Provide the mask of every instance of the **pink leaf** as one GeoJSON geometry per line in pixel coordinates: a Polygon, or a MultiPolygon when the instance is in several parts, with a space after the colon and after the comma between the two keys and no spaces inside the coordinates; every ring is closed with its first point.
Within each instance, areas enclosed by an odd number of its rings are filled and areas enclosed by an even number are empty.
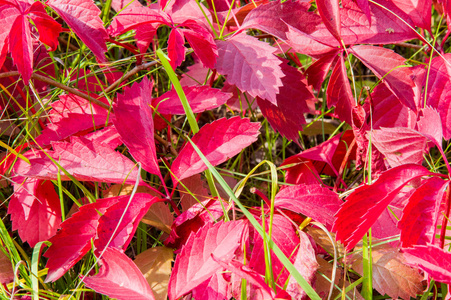
{"type": "Polygon", "coordinates": [[[290,210],[302,214],[315,220],[323,224],[330,229],[334,219],[333,217],[343,203],[339,198],[337,194],[322,186],[317,184],[307,185],[301,184],[303,185],[289,186],[282,189],[276,196],[274,202],[275,208],[281,208],[290,210]]]}
{"type": "Polygon", "coordinates": [[[392,3],[410,17],[415,25],[428,31],[432,30],[431,29],[431,12],[432,0],[411,0],[407,1],[403,0],[391,0],[392,3]]]}
{"type": "Polygon", "coordinates": [[[302,125],[306,123],[304,116],[304,113],[310,112],[306,101],[313,101],[315,98],[311,90],[307,85],[304,76],[296,69],[284,63],[282,65],[282,70],[286,76],[282,78],[282,86],[276,96],[277,102],[277,107],[268,101],[258,98],[257,101],[262,112],[274,129],[279,132],[288,139],[292,140],[298,143],[299,136],[298,132],[302,130],[302,125]]]}
{"type": "Polygon", "coordinates": [[[27,196],[33,198],[32,203],[25,207],[23,205],[20,198],[13,197],[9,203],[8,212],[11,216],[12,226],[12,231],[17,230],[22,241],[27,241],[30,247],[34,247],[36,243],[47,240],[55,234],[61,223],[61,212],[60,201],[58,195],[55,191],[53,184],[49,181],[28,179],[32,182],[26,186],[33,189],[27,193],[33,192],[27,196]],[[24,212],[24,208],[28,213],[28,217],[24,212]]]}
{"type": "Polygon", "coordinates": [[[341,40],[341,19],[339,11],[340,6],[338,0],[317,0],[317,5],[318,11],[326,27],[330,32],[337,40],[340,44],[341,40]]]}
{"type": "Polygon", "coordinates": [[[154,296],[150,288],[148,283],[141,272],[131,259],[126,256],[123,252],[113,248],[108,248],[104,253],[100,261],[101,266],[98,273],[93,276],[83,278],[83,282],[90,288],[98,292],[119,300],[139,300],[146,299],[155,300],[154,296]]]}
{"type": "Polygon", "coordinates": [[[132,238],[138,226],[139,222],[153,203],[164,201],[145,193],[136,193],[131,200],[129,196],[120,198],[117,202],[107,209],[104,214],[100,217],[97,232],[97,237],[94,243],[96,249],[96,253],[100,253],[105,247],[112,247],[125,251],[132,238]]]}
{"type": "MultiPolygon", "coordinates": [[[[83,181],[94,181],[118,183],[127,183],[134,184],[137,178],[141,178],[137,168],[133,162],[123,155],[115,151],[104,144],[97,141],[90,141],[85,138],[79,137],[72,137],[70,143],[66,142],[53,143],[55,152],[47,151],[60,166],[77,179],[83,181]]],[[[34,177],[44,179],[57,180],[57,173],[60,172],[62,180],[71,180],[61,171],[59,171],[57,166],[45,155],[43,151],[30,151],[25,154],[30,160],[31,166],[21,161],[14,166],[14,172],[18,175],[29,177],[34,177]]]]}
{"type": "Polygon", "coordinates": [[[423,160],[423,155],[427,150],[428,139],[420,133],[412,129],[403,127],[397,127],[395,128],[382,128],[378,130],[374,130],[371,134],[371,139],[376,147],[387,159],[390,166],[394,167],[406,164],[421,164],[423,160]]]}
{"type": "Polygon", "coordinates": [[[351,47],[349,51],[365,64],[377,77],[383,81],[386,85],[398,98],[402,103],[414,111],[417,109],[417,104],[414,98],[414,92],[413,90],[414,84],[411,78],[413,74],[410,68],[403,67],[405,59],[391,50],[384,48],[365,45],[351,47]]]}
{"type": "MultiPolygon", "coordinates": [[[[215,89],[208,86],[186,86],[182,88],[190,105],[190,106],[194,113],[198,113],[216,108],[224,104],[233,95],[230,93],[225,93],[218,89],[215,89]]],[[[159,113],[168,114],[184,115],[185,111],[175,90],[174,89],[165,93],[159,97],[152,100],[152,106],[156,108],[159,113]]]]}
{"type": "MultiPolygon", "coordinates": [[[[129,7],[123,10],[115,17],[111,23],[110,27],[108,29],[108,33],[113,36],[117,36],[130,30],[134,29],[141,30],[145,28],[147,32],[150,28],[149,25],[156,29],[159,25],[164,24],[168,25],[172,23],[169,17],[166,13],[153,9],[143,6],[139,7],[129,7]]],[[[143,38],[144,38],[144,35],[139,35],[143,38]]]]}
{"type": "Polygon", "coordinates": [[[209,223],[203,227],[196,233],[191,235],[176,260],[169,283],[169,300],[177,299],[190,291],[215,274],[222,267],[213,258],[213,256],[227,263],[233,259],[233,254],[239,246],[243,236],[247,230],[247,223],[244,221],[232,221],[225,223],[221,221],[215,224],[209,223]]]}
{"type": "Polygon", "coordinates": [[[167,52],[168,50],[168,55],[170,62],[171,65],[173,69],[177,68],[185,59],[185,55],[186,49],[184,46],[185,40],[183,34],[184,33],[176,28],[175,28],[169,33],[167,52]]]}
{"type": "Polygon", "coordinates": [[[396,196],[401,189],[409,182],[413,179],[432,174],[425,168],[418,165],[404,165],[389,170],[382,173],[376,182],[371,185],[363,185],[356,189],[347,199],[335,216],[336,218],[332,230],[337,233],[337,240],[341,241],[346,245],[346,249],[351,250],[362,238],[384,210],[396,196]]]}
{"type": "Polygon", "coordinates": [[[114,149],[121,145],[123,143],[121,139],[119,134],[114,126],[115,125],[112,125],[105,128],[86,135],[84,137],[89,140],[94,141],[96,141],[108,146],[112,149],[114,149]]]}
{"type": "Polygon", "coordinates": [[[94,54],[101,62],[107,61],[104,54],[107,50],[107,48],[104,40],[108,38],[108,35],[99,16],[100,12],[99,8],[90,0],[48,0],[46,3],[60,15],[61,17],[94,54]]]}
{"type": "Polygon", "coordinates": [[[10,36],[10,45],[9,50],[14,61],[19,71],[23,77],[24,81],[27,85],[29,81],[33,72],[33,49],[31,37],[30,26],[29,22],[27,17],[23,15],[18,15],[13,24],[10,36]]]}
{"type": "Polygon", "coordinates": [[[227,299],[228,286],[229,284],[224,278],[223,272],[218,272],[191,291],[194,299],[222,300],[227,299]]]}
{"type": "MultiPolygon", "coordinates": [[[[215,121],[202,127],[198,133],[193,136],[192,141],[202,152],[213,166],[215,166],[223,162],[237,154],[246,147],[255,142],[259,133],[260,123],[252,123],[247,119],[242,119],[238,117],[234,117],[230,119],[223,118],[215,121]]],[[[178,181],[199,173],[207,169],[207,167],[193,148],[191,144],[188,144],[179,152],[179,156],[175,159],[171,167],[174,184],[178,181]]]]}
{"type": "MultiPolygon", "coordinates": [[[[369,3],[371,18],[370,22],[367,17],[353,1],[342,1],[343,6],[340,10],[341,26],[341,31],[340,35],[346,45],[352,45],[361,43],[368,44],[391,44],[418,38],[416,31],[411,29],[413,25],[408,16],[392,4],[388,2],[384,2],[384,6],[392,11],[392,13],[372,3],[369,3]],[[398,17],[402,18],[407,24],[399,21],[398,17]]],[[[324,24],[320,24],[314,32],[306,32],[294,24],[295,28],[289,26],[288,43],[294,47],[296,51],[302,53],[310,55],[318,55],[318,50],[325,53],[334,49],[332,48],[341,46],[324,24]],[[328,45],[329,49],[324,45],[328,45]]]]}
{"type": "Polygon", "coordinates": [[[128,198],[128,196],[120,196],[111,198],[99,199],[94,203],[81,206],[78,212],[73,215],[61,224],[61,230],[53,237],[49,240],[52,244],[44,255],[49,258],[46,266],[49,270],[45,282],[51,282],[55,281],[61,277],[85,255],[91,248],[91,239],[95,239],[99,219],[106,209],[118,201],[123,198],[128,198]]]}
{"type": "Polygon", "coordinates": [[[196,22],[190,20],[185,22],[179,25],[184,26],[190,28],[181,30],[190,45],[193,49],[195,54],[199,58],[202,63],[204,67],[213,69],[215,65],[218,55],[217,46],[213,37],[212,34],[205,29],[196,22]]]}
{"type": "Polygon", "coordinates": [[[440,116],[436,110],[430,107],[426,107],[421,110],[422,114],[417,123],[418,131],[430,139],[433,143],[439,147],[441,147],[443,138],[442,122],[441,121],[440,116]]]}
{"type": "Polygon", "coordinates": [[[347,75],[345,64],[342,56],[338,58],[338,59],[334,69],[333,69],[326,92],[327,96],[327,101],[328,107],[335,106],[335,113],[339,116],[340,120],[345,121],[349,124],[352,124],[351,113],[352,109],[355,105],[355,101],[352,95],[352,93],[347,75]]]}
{"type": "Polygon", "coordinates": [[[417,267],[426,272],[436,281],[441,282],[448,284],[451,284],[451,253],[443,250],[438,247],[434,245],[417,245],[412,248],[404,248],[403,252],[409,265],[417,267]]]}
{"type": "MultiPolygon", "coordinates": [[[[87,132],[94,130],[94,128],[100,128],[104,126],[108,118],[108,111],[93,104],[90,107],[90,111],[83,110],[81,113],[65,113],[64,116],[60,117],[59,113],[54,110],[50,111],[50,114],[58,115],[57,119],[47,125],[42,132],[36,139],[36,143],[42,146],[49,145],[53,142],[63,140],[78,133],[87,132]]],[[[77,96],[71,95],[74,99],[82,99],[77,96]]]]}
{"type": "Polygon", "coordinates": [[[414,191],[414,192],[409,198],[408,202],[403,211],[402,217],[398,223],[398,227],[401,231],[400,239],[402,247],[411,247],[417,245],[426,245],[433,242],[437,224],[439,211],[441,207],[442,200],[445,190],[449,183],[449,181],[445,181],[440,178],[434,177],[429,179],[422,185],[414,191]]]}
{"type": "Polygon", "coordinates": [[[321,19],[315,14],[311,12],[308,12],[307,8],[300,1],[288,1],[284,2],[280,1],[271,1],[266,4],[261,5],[251,11],[246,17],[241,25],[241,29],[246,29],[251,28],[258,29],[273,35],[279,39],[286,40],[286,33],[288,30],[287,24],[294,26],[298,26],[299,29],[307,33],[312,33],[321,22],[321,19]]]}
{"type": "Polygon", "coordinates": [[[118,95],[118,101],[113,105],[116,117],[114,124],[120,134],[123,141],[136,161],[141,162],[144,169],[153,174],[159,175],[160,172],[156,155],[154,136],[154,124],[150,107],[153,83],[145,77],[140,83],[135,83],[130,87],[124,88],[124,93],[118,95]]]}
{"type": "MultiPolygon", "coordinates": [[[[303,231],[299,231],[300,241],[299,247],[293,264],[305,280],[312,286],[315,281],[316,273],[318,269],[319,265],[316,258],[316,254],[311,241],[308,235],[303,231]]],[[[307,296],[304,290],[302,289],[294,278],[295,277],[290,277],[286,290],[290,295],[294,299],[302,299],[307,296]]]]}
{"type": "Polygon", "coordinates": [[[281,79],[284,75],[280,66],[281,62],[277,57],[273,55],[276,49],[265,43],[245,34],[239,34],[226,41],[217,41],[219,57],[217,58],[216,68],[219,73],[227,76],[227,83],[234,84],[241,90],[246,91],[253,97],[258,96],[269,101],[274,104],[277,105],[276,95],[282,85],[281,79]]]}

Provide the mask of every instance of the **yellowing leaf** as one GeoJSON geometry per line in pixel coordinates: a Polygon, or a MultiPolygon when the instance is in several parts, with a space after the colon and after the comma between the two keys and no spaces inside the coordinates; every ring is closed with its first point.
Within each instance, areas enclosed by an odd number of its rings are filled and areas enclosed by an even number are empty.
{"type": "MultiPolygon", "coordinates": [[[[409,267],[406,263],[405,257],[395,248],[387,244],[372,249],[373,267],[373,286],[377,291],[383,295],[386,294],[395,299],[400,298],[409,299],[422,292],[423,286],[422,282],[423,278],[416,269],[409,267]]],[[[352,265],[353,269],[360,274],[363,274],[362,256],[359,254],[353,257],[357,258],[352,265]]]]}
{"type": "Polygon", "coordinates": [[[171,228],[173,221],[173,216],[168,207],[167,204],[160,202],[161,203],[156,203],[150,208],[141,221],[147,224],[157,228],[169,234],[171,232],[171,228]]]}
{"type": "Polygon", "coordinates": [[[143,274],[152,290],[156,300],[163,300],[167,299],[168,285],[172,267],[173,255],[173,250],[164,246],[160,247],[154,247],[143,252],[136,257],[134,261],[143,274]]]}

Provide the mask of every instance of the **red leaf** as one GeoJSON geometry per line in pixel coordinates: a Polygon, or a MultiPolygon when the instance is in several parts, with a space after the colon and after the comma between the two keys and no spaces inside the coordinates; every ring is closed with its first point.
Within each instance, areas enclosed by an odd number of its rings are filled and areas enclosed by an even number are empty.
{"type": "Polygon", "coordinates": [[[56,11],[61,17],[94,54],[101,62],[107,61],[104,54],[107,50],[107,48],[104,40],[108,38],[108,35],[99,16],[101,11],[99,9],[92,0],[49,0],[45,3],[56,11]]]}
{"type": "MultiPolygon", "coordinates": [[[[72,137],[70,143],[64,142],[53,143],[55,152],[47,151],[60,165],[63,168],[77,179],[83,181],[93,181],[119,183],[127,183],[134,184],[137,178],[141,178],[137,168],[133,162],[123,155],[115,151],[106,145],[95,140],[90,141],[82,137],[72,137]]],[[[44,179],[57,180],[58,167],[45,155],[43,151],[30,151],[25,154],[30,161],[31,166],[22,161],[15,164],[14,169],[15,174],[27,177],[34,177],[44,179]]],[[[71,180],[61,170],[61,180],[71,180]]]]}
{"type": "Polygon", "coordinates": [[[345,244],[347,250],[351,250],[362,238],[384,210],[396,196],[401,189],[409,182],[414,179],[432,174],[425,168],[418,165],[404,165],[389,170],[382,173],[377,181],[371,185],[363,185],[356,189],[347,199],[335,216],[336,218],[332,230],[337,233],[336,238],[345,244]]]}
{"type": "Polygon", "coordinates": [[[313,162],[309,160],[305,160],[296,156],[292,156],[284,161],[282,165],[288,165],[294,163],[298,164],[287,169],[287,171],[285,175],[285,179],[287,183],[294,184],[321,184],[322,181],[318,172],[313,162]]]}
{"type": "Polygon", "coordinates": [[[106,209],[123,198],[127,198],[130,196],[120,196],[111,198],[99,199],[94,203],[81,206],[78,212],[77,212],[61,224],[61,230],[49,240],[52,244],[46,252],[44,256],[49,258],[46,267],[49,269],[45,282],[51,282],[55,281],[61,277],[85,255],[91,248],[91,239],[95,239],[99,219],[106,209]]]}
{"type": "Polygon", "coordinates": [[[14,7],[11,5],[2,5],[0,11],[0,25],[2,29],[0,32],[0,66],[2,66],[5,61],[6,55],[9,49],[9,38],[10,32],[17,17],[19,13],[16,7],[14,7]]]}
{"type": "Polygon", "coordinates": [[[360,60],[395,94],[402,103],[414,111],[417,111],[417,104],[415,100],[413,88],[415,86],[412,80],[413,73],[410,68],[403,67],[405,59],[391,50],[384,48],[365,45],[354,46],[349,49],[349,52],[356,56],[360,60]]]}
{"type": "Polygon", "coordinates": [[[352,95],[352,93],[347,75],[345,64],[342,56],[339,57],[335,66],[332,72],[326,92],[327,96],[327,101],[328,107],[335,106],[335,112],[341,120],[346,122],[352,125],[351,112],[356,103],[352,95]]]}
{"type": "Polygon", "coordinates": [[[126,8],[137,7],[141,7],[142,5],[139,1],[129,0],[112,0],[111,5],[111,6],[115,11],[119,13],[121,12],[123,8],[128,7],[126,8]]]}
{"type": "MultiPolygon", "coordinates": [[[[255,142],[259,133],[260,123],[252,123],[247,119],[242,119],[238,117],[234,117],[230,119],[223,118],[215,121],[202,127],[198,133],[193,136],[192,141],[202,152],[213,166],[215,166],[223,162],[237,154],[246,147],[255,142]]],[[[207,167],[193,148],[191,144],[187,144],[179,153],[179,156],[175,159],[171,167],[172,176],[174,184],[183,179],[199,173],[205,171],[207,167]]]]}
{"type": "MultiPolygon", "coordinates": [[[[222,92],[221,90],[212,88],[208,86],[184,86],[183,89],[190,106],[194,113],[198,113],[216,108],[224,104],[233,94],[222,92]]],[[[158,112],[164,114],[173,114],[184,115],[185,111],[175,90],[174,89],[167,92],[157,98],[152,100],[152,106],[157,109],[158,112]]]]}
{"type": "Polygon", "coordinates": [[[424,101],[426,104],[438,110],[441,117],[444,136],[446,140],[451,138],[451,128],[450,124],[451,110],[450,105],[451,107],[451,89],[449,86],[449,81],[451,77],[451,69],[448,64],[451,60],[451,55],[447,54],[444,54],[446,61],[439,57],[435,57],[432,61],[429,71],[429,75],[423,79],[423,85],[427,87],[428,92],[427,97],[424,101]]]}
{"type": "Polygon", "coordinates": [[[176,260],[169,283],[169,300],[177,299],[190,291],[215,274],[222,267],[212,258],[214,257],[226,263],[232,261],[234,253],[239,246],[243,236],[247,231],[247,223],[244,221],[232,221],[225,223],[221,221],[215,224],[209,223],[203,227],[196,233],[191,235],[176,260]]]}
{"type": "MultiPolygon", "coordinates": [[[[233,260],[227,263],[222,260],[218,259],[216,256],[212,255],[214,261],[221,265],[225,269],[230,271],[234,275],[238,278],[240,278],[240,283],[242,282],[241,279],[246,279],[247,283],[250,283],[252,292],[245,293],[248,295],[252,295],[251,299],[275,299],[274,291],[266,284],[261,275],[240,262],[235,260],[233,260]]],[[[233,295],[237,298],[238,295],[233,295]]]]}
{"type": "Polygon", "coordinates": [[[337,194],[318,184],[307,185],[303,184],[302,185],[288,186],[284,188],[276,195],[274,204],[275,208],[280,208],[289,210],[300,213],[317,221],[325,225],[329,230],[331,227],[334,219],[333,217],[343,203],[339,198],[337,194]]]}
{"type": "Polygon", "coordinates": [[[305,5],[298,1],[270,1],[270,2],[253,9],[245,18],[240,28],[245,29],[252,28],[261,30],[281,39],[286,41],[286,33],[288,30],[287,24],[298,27],[301,30],[306,33],[310,33],[314,32],[317,26],[321,23],[321,19],[315,14],[308,11],[305,5]]]}
{"type": "Polygon", "coordinates": [[[306,71],[306,75],[308,82],[308,84],[312,86],[315,90],[319,91],[329,71],[335,62],[337,57],[337,51],[335,51],[330,54],[325,55],[313,63],[306,71]]]}
{"type": "Polygon", "coordinates": [[[156,153],[154,134],[154,124],[152,116],[152,112],[150,108],[153,83],[145,77],[140,83],[135,83],[130,87],[126,87],[123,94],[119,94],[117,102],[113,105],[116,117],[114,124],[120,134],[123,141],[136,161],[141,162],[144,169],[153,174],[159,175],[160,173],[156,153]]]}
{"type": "Polygon", "coordinates": [[[36,139],[36,143],[42,146],[49,145],[53,142],[63,140],[77,133],[87,132],[103,127],[110,116],[107,110],[89,102],[81,97],[70,94],[60,96],[61,100],[54,103],[54,108],[49,113],[51,121],[44,129],[41,134],[36,139]],[[64,103],[68,102],[72,102],[67,107],[64,103]],[[60,110],[59,107],[61,104],[65,107],[60,110]]]}
{"type": "Polygon", "coordinates": [[[9,203],[8,212],[11,216],[12,226],[12,231],[17,230],[23,242],[27,241],[30,247],[34,247],[36,243],[47,240],[55,234],[61,223],[61,210],[59,197],[55,191],[53,185],[50,181],[46,181],[34,179],[29,179],[26,185],[27,191],[23,191],[19,197],[13,196],[9,203]],[[23,196],[26,196],[28,201],[24,201],[23,196]],[[28,212],[27,216],[24,211],[28,212]]]}
{"type": "Polygon", "coordinates": [[[449,183],[449,181],[445,181],[440,178],[434,177],[429,179],[422,185],[414,191],[414,192],[409,198],[408,202],[403,211],[402,217],[398,223],[398,227],[401,231],[400,239],[402,247],[411,247],[417,245],[426,245],[433,242],[437,224],[439,211],[441,207],[442,200],[445,190],[449,183]]]}
{"type": "Polygon", "coordinates": [[[29,81],[33,72],[33,49],[31,37],[30,26],[29,22],[27,17],[21,14],[17,16],[12,27],[10,37],[10,43],[9,50],[14,61],[19,71],[23,77],[24,81],[27,85],[29,81]]]}
{"type": "Polygon", "coordinates": [[[325,26],[336,39],[341,44],[341,19],[339,11],[340,6],[338,0],[316,0],[318,12],[321,17],[323,21],[325,26]]]}
{"type": "MultiPolygon", "coordinates": [[[[273,219],[273,225],[271,234],[271,238],[274,243],[278,245],[278,246],[287,257],[291,257],[291,261],[293,262],[295,256],[293,255],[299,244],[299,239],[294,228],[291,220],[279,214],[274,214],[273,219]]],[[[262,237],[256,230],[253,230],[253,240],[254,244],[249,262],[249,267],[262,275],[265,275],[266,264],[265,263],[265,250],[262,237]]],[[[281,262],[274,253],[271,253],[271,266],[274,278],[276,282],[279,286],[284,286],[285,283],[289,276],[289,273],[281,262]]],[[[269,232],[270,225],[269,218],[266,218],[266,232],[269,232]]],[[[262,224],[261,219],[258,223],[262,224]]]]}
{"type": "Polygon", "coordinates": [[[184,245],[191,234],[196,232],[207,223],[212,223],[219,219],[224,213],[222,207],[227,205],[227,203],[221,203],[219,199],[213,199],[209,200],[206,200],[200,203],[195,204],[176,218],[172,225],[170,235],[164,242],[166,246],[177,249],[184,245]]]}
{"type": "Polygon", "coordinates": [[[277,102],[277,107],[268,101],[258,98],[257,99],[258,104],[263,114],[267,119],[275,131],[279,132],[288,139],[292,140],[298,144],[299,134],[298,132],[302,130],[302,125],[306,123],[304,116],[304,114],[310,111],[307,105],[307,101],[313,101],[315,98],[311,90],[307,85],[304,76],[296,69],[284,63],[282,65],[282,70],[285,75],[282,79],[282,86],[276,96],[277,102]]]}
{"type": "Polygon", "coordinates": [[[181,29],[185,37],[190,45],[193,49],[195,54],[199,58],[202,63],[204,67],[213,69],[215,65],[218,54],[217,46],[213,37],[211,33],[205,29],[196,22],[189,20],[184,22],[179,26],[184,26],[190,29],[181,29]]]}
{"type": "Polygon", "coordinates": [[[241,90],[247,92],[254,97],[258,96],[269,101],[274,104],[277,105],[276,95],[282,85],[281,79],[284,75],[280,66],[281,60],[273,55],[276,49],[265,43],[245,34],[239,34],[226,41],[217,41],[219,56],[216,63],[216,68],[219,73],[227,76],[227,83],[234,84],[241,90]]]}
{"type": "Polygon", "coordinates": [[[436,281],[448,284],[451,284],[451,253],[443,250],[438,247],[434,245],[417,245],[411,248],[404,248],[403,251],[405,257],[409,265],[417,267],[426,272],[436,281]]]}
{"type": "MultiPolygon", "coordinates": [[[[388,2],[384,2],[384,6],[393,12],[389,12],[373,3],[369,3],[371,15],[371,22],[369,22],[367,17],[353,1],[342,1],[343,6],[340,10],[341,26],[341,31],[340,35],[346,45],[365,44],[388,44],[397,43],[417,38],[419,38],[415,30],[410,29],[413,25],[408,16],[396,7],[388,2]],[[399,21],[398,17],[402,18],[407,24],[399,21]]],[[[319,24],[313,33],[305,32],[294,23],[295,28],[289,26],[288,43],[293,46],[296,51],[302,53],[309,55],[319,55],[318,51],[325,53],[331,50],[335,47],[341,46],[324,24],[319,24]]]]}
{"type": "Polygon", "coordinates": [[[100,261],[101,266],[98,273],[94,276],[87,277],[83,278],[83,282],[90,288],[98,292],[119,300],[139,300],[146,299],[155,300],[154,296],[146,280],[141,272],[131,259],[126,256],[123,252],[113,248],[108,248],[104,253],[100,261]]]}
{"type": "Polygon", "coordinates": [[[145,193],[136,193],[130,201],[130,196],[120,198],[117,202],[107,209],[104,214],[100,217],[97,232],[97,237],[94,243],[96,249],[96,253],[100,253],[105,247],[113,247],[125,251],[127,247],[134,235],[140,221],[144,215],[149,209],[151,205],[162,200],[145,193]]]}
{"type": "Polygon", "coordinates": [[[29,16],[32,20],[38,30],[39,34],[39,40],[50,47],[50,51],[55,51],[59,43],[57,38],[62,30],[62,26],[47,14],[44,5],[40,2],[34,2],[29,10],[29,16]]]}
{"type": "Polygon", "coordinates": [[[411,0],[407,1],[403,0],[391,0],[392,3],[410,17],[415,25],[426,30],[430,32],[431,28],[431,12],[432,0],[411,0]]]}
{"type": "Polygon", "coordinates": [[[382,128],[378,130],[374,130],[371,134],[371,140],[376,147],[387,159],[388,164],[393,167],[399,166],[405,164],[421,164],[423,160],[423,155],[427,150],[428,139],[420,133],[412,129],[403,127],[398,127],[394,128],[382,128]]]}
{"type": "MultiPolygon", "coordinates": [[[[303,231],[299,231],[300,241],[299,248],[297,251],[293,265],[299,272],[306,281],[312,286],[315,281],[316,273],[319,266],[316,257],[315,251],[308,235],[303,231]]],[[[290,276],[286,290],[290,295],[292,299],[302,299],[307,296],[307,295],[294,278],[290,276]]]]}
{"type": "MultiPolygon", "coordinates": [[[[397,97],[384,85],[377,85],[371,94],[372,102],[372,123],[373,129],[378,129],[382,127],[402,127],[413,128],[416,122],[417,116],[409,109],[405,105],[401,104],[397,97]]],[[[365,109],[368,115],[369,113],[369,105],[365,104],[365,109]]]]}
{"type": "Polygon", "coordinates": [[[184,46],[185,40],[182,31],[181,31],[176,28],[175,28],[169,33],[167,52],[168,50],[168,55],[170,62],[170,64],[174,70],[176,68],[185,60],[185,55],[186,49],[184,46]]]}

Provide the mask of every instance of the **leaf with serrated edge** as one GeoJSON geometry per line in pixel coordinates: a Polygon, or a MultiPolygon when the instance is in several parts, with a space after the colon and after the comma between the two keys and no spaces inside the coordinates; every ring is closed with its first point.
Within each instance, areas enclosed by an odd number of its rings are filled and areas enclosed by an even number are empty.
{"type": "Polygon", "coordinates": [[[56,11],[60,16],[95,55],[102,62],[107,61],[104,54],[107,50],[105,41],[108,37],[108,35],[99,16],[101,12],[99,8],[94,3],[92,0],[49,0],[45,3],[56,11]]]}
{"type": "Polygon", "coordinates": [[[335,221],[332,229],[337,235],[337,240],[342,241],[346,246],[346,250],[351,250],[362,238],[402,188],[411,180],[432,174],[423,166],[409,164],[411,165],[404,165],[390,169],[382,173],[376,182],[371,185],[363,185],[359,187],[348,197],[335,216],[335,221]]]}
{"type": "MultiPolygon", "coordinates": [[[[256,141],[259,131],[260,123],[252,123],[247,119],[242,119],[239,117],[234,117],[230,119],[222,118],[204,126],[193,136],[192,141],[201,149],[203,153],[213,166],[217,165],[223,162],[237,154],[243,149],[256,141]]],[[[178,157],[173,162],[171,168],[172,176],[174,184],[183,179],[199,173],[206,170],[207,166],[203,162],[195,151],[191,144],[187,144],[179,153],[178,157]]]]}
{"type": "MultiPolygon", "coordinates": [[[[404,299],[410,299],[410,297],[415,297],[422,292],[423,288],[422,282],[423,278],[418,271],[406,265],[406,260],[403,255],[395,248],[387,244],[386,244],[375,247],[373,247],[371,252],[372,254],[373,286],[381,295],[386,294],[395,299],[401,298],[404,299]]],[[[359,253],[353,256],[357,259],[352,264],[353,269],[360,274],[363,275],[362,255],[359,253]]]]}
{"type": "Polygon", "coordinates": [[[235,221],[225,222],[221,221],[215,224],[209,222],[196,233],[191,235],[177,257],[169,284],[169,299],[173,300],[177,299],[187,293],[212,276],[222,268],[212,257],[213,255],[217,258],[227,263],[233,259],[235,250],[239,247],[245,230],[247,230],[247,223],[244,221],[235,221]]]}
{"type": "Polygon", "coordinates": [[[93,276],[83,278],[83,282],[87,285],[86,286],[98,292],[119,300],[140,300],[144,299],[155,300],[154,296],[150,288],[148,283],[141,272],[131,259],[119,250],[112,248],[108,248],[104,253],[100,260],[100,264],[99,273],[93,276]]]}
{"type": "Polygon", "coordinates": [[[282,85],[281,79],[284,75],[280,66],[281,62],[273,53],[277,50],[268,44],[245,34],[239,34],[226,41],[217,40],[218,52],[219,56],[216,63],[216,68],[219,73],[227,77],[227,82],[235,85],[242,91],[247,91],[250,95],[254,97],[258,96],[269,101],[275,105],[277,105],[276,95],[282,85]]]}
{"type": "Polygon", "coordinates": [[[442,249],[435,245],[416,245],[411,248],[404,248],[403,251],[404,256],[406,259],[407,264],[419,268],[424,271],[428,273],[434,280],[448,284],[451,284],[451,253],[442,249]]]}

